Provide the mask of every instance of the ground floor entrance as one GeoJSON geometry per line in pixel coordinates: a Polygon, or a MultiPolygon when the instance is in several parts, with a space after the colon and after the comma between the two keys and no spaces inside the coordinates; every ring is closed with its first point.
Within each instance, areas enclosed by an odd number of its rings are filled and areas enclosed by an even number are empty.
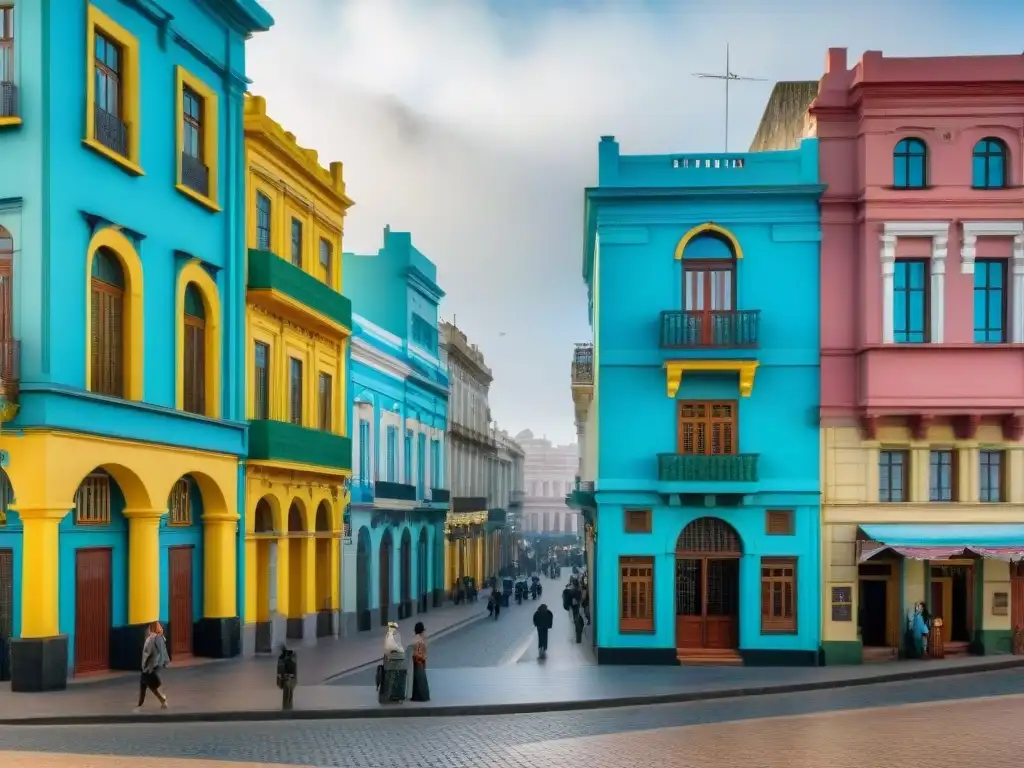
{"type": "Polygon", "coordinates": [[[737,533],[728,523],[716,518],[699,518],[684,528],[677,542],[675,581],[676,646],[681,660],[716,657],[716,663],[733,655],[738,662],[740,598],[740,558],[742,554],[742,544],[737,533]]]}
{"type": "Polygon", "coordinates": [[[170,644],[169,651],[171,658],[176,661],[193,656],[193,628],[195,615],[193,597],[193,562],[194,548],[190,546],[176,546],[168,549],[169,567],[168,631],[170,644]]]}
{"type": "Polygon", "coordinates": [[[77,550],[75,554],[75,624],[74,669],[76,675],[106,671],[110,666],[110,651],[112,584],[112,550],[105,548],[77,550]]]}
{"type": "Polygon", "coordinates": [[[0,681],[6,681],[10,679],[10,659],[9,644],[14,634],[13,624],[14,620],[14,589],[13,580],[14,576],[13,555],[13,549],[0,549],[0,681]]]}

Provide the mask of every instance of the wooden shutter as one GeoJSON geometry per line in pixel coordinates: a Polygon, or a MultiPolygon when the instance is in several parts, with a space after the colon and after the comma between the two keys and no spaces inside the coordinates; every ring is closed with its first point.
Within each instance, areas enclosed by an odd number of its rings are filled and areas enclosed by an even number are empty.
{"type": "Polygon", "coordinates": [[[795,633],[797,629],[796,582],[796,560],[792,558],[761,558],[761,596],[762,632],[795,633]]]}
{"type": "Polygon", "coordinates": [[[201,319],[186,315],[184,323],[184,410],[201,415],[205,413],[205,324],[201,319]]]}
{"type": "Polygon", "coordinates": [[[318,425],[319,429],[325,431],[331,431],[332,427],[332,378],[329,374],[319,373],[319,399],[318,404],[319,408],[318,425]]]}
{"type": "Polygon", "coordinates": [[[627,509],[625,512],[625,533],[651,533],[651,510],[635,509],[627,509]]]}
{"type": "Polygon", "coordinates": [[[793,510],[768,510],[766,513],[766,533],[769,535],[791,535],[793,532],[793,510]]]}
{"type": "Polygon", "coordinates": [[[0,340],[8,340],[13,339],[13,268],[12,261],[6,258],[7,254],[0,251],[0,340]]]}
{"type": "Polygon", "coordinates": [[[123,294],[121,290],[100,280],[92,279],[91,309],[91,356],[92,360],[91,381],[92,390],[98,393],[118,397],[124,397],[123,382],[123,294]]]}
{"type": "Polygon", "coordinates": [[[653,576],[654,564],[653,557],[619,557],[620,577],[620,632],[654,632],[654,580],[653,576]]]}
{"type": "Polygon", "coordinates": [[[290,390],[289,394],[290,404],[290,422],[297,425],[302,425],[303,419],[302,408],[303,404],[302,389],[303,384],[302,367],[302,362],[293,358],[290,361],[290,390]]]}
{"type": "Polygon", "coordinates": [[[737,453],[736,436],[736,424],[737,404],[733,402],[692,402],[680,401],[678,408],[678,453],[685,455],[731,455],[737,453]]]}

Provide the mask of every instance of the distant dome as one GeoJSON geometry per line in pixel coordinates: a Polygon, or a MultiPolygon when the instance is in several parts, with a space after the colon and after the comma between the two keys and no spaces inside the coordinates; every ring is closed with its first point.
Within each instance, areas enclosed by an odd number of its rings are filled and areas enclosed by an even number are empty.
{"type": "Polygon", "coordinates": [[[534,433],[530,429],[526,429],[517,434],[515,437],[516,440],[521,440],[534,439],[534,433]]]}

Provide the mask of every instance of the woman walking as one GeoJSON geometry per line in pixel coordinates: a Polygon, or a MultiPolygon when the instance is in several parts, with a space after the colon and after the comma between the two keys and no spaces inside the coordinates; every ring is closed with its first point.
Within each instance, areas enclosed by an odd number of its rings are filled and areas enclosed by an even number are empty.
{"type": "Polygon", "coordinates": [[[143,646],[139,695],[136,711],[140,711],[146,700],[147,691],[152,691],[161,703],[161,708],[168,709],[168,703],[167,696],[161,692],[162,682],[158,672],[167,666],[170,660],[168,654],[162,626],[159,622],[154,622],[149,628],[148,634],[143,646]]]}
{"type": "Polygon", "coordinates": [[[425,636],[425,628],[422,622],[418,622],[414,627],[413,652],[412,658],[413,662],[413,675],[411,701],[418,702],[430,702],[429,686],[426,673],[427,651],[427,642],[425,636]]]}

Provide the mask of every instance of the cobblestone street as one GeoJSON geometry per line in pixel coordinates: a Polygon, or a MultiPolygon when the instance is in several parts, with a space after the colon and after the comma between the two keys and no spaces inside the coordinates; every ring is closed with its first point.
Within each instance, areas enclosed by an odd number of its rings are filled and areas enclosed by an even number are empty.
{"type": "Polygon", "coordinates": [[[718,766],[761,768],[872,768],[912,763],[927,751],[929,768],[959,768],[972,763],[990,768],[1017,767],[1024,744],[1024,733],[1014,726],[1024,715],[1024,671],[1006,671],[944,679],[678,705],[584,712],[488,717],[232,724],[148,724],[103,727],[0,727],[0,763],[6,768],[129,768],[155,764],[175,768],[221,768],[218,763],[177,762],[186,758],[259,765],[334,766],[349,768],[490,768],[556,768],[579,764],[601,768],[653,765],[675,768],[718,766]],[[151,758],[132,762],[82,757],[116,755],[151,758]],[[14,755],[3,750],[29,752],[35,755],[14,755]],[[48,753],[68,753],[66,757],[50,757],[48,753]]]}

